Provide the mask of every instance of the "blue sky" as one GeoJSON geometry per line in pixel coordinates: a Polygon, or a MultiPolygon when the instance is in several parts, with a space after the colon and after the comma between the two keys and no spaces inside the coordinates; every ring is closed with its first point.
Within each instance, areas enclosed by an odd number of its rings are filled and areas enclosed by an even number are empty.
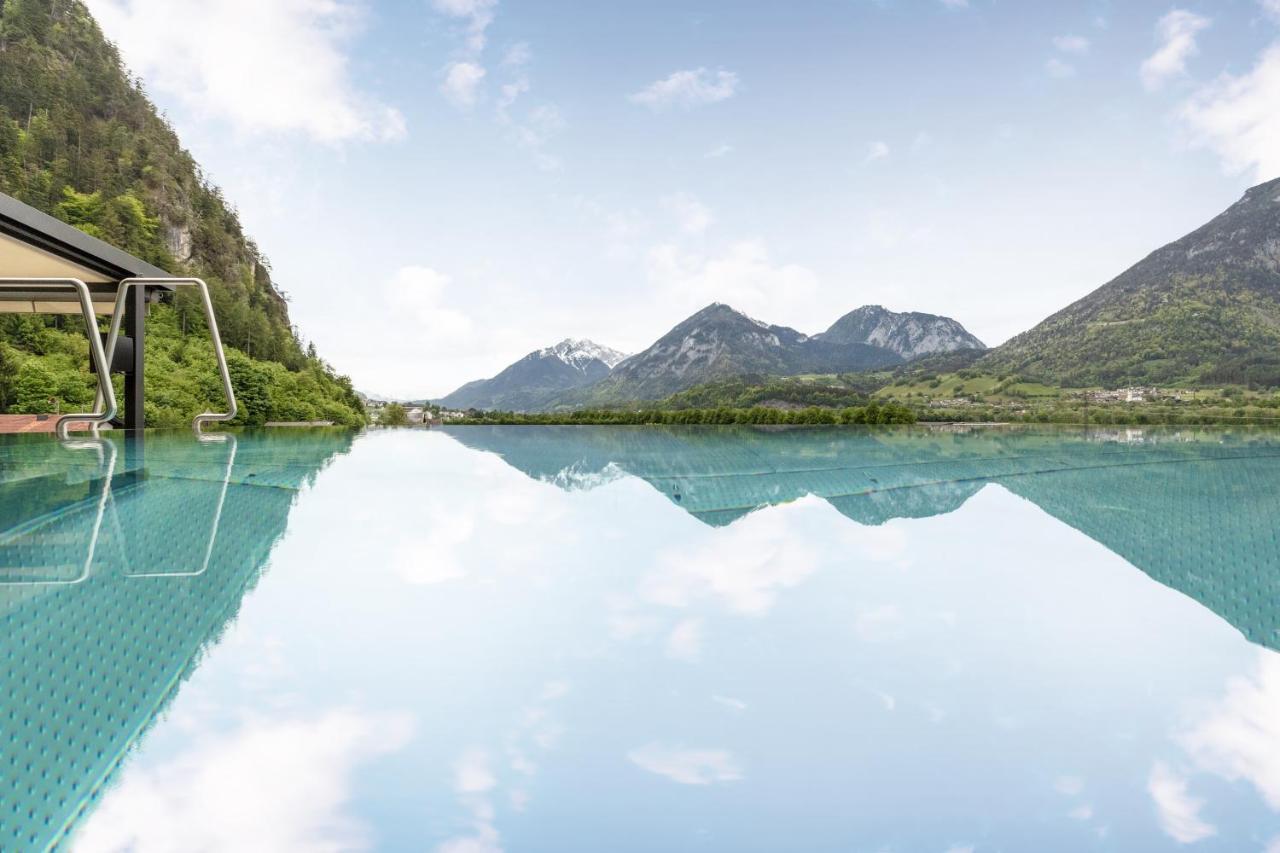
{"type": "Polygon", "coordinates": [[[490,375],[530,350],[573,335],[634,352],[710,301],[724,301],[754,316],[813,334],[862,303],[951,315],[995,345],[1097,287],[1152,250],[1210,219],[1254,183],[1280,176],[1280,1],[1013,3],[984,0],[889,0],[568,2],[520,0],[90,0],[89,6],[269,257],[303,335],[364,390],[393,395],[441,395],[466,380],[490,375]]]}

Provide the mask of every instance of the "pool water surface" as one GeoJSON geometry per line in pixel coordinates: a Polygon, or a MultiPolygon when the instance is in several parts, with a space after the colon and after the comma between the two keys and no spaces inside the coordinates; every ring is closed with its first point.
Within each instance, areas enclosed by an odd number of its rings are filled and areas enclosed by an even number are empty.
{"type": "Polygon", "coordinates": [[[383,431],[275,430],[198,441],[188,434],[59,442],[43,437],[0,437],[0,850],[72,850],[763,851],[1280,850],[1280,434],[1222,429],[1160,430],[550,427],[456,427],[383,431]]]}

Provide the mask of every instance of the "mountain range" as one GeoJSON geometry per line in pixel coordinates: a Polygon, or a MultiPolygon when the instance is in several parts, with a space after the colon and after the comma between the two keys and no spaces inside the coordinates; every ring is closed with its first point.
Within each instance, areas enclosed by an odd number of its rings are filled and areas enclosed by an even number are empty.
{"type": "Polygon", "coordinates": [[[1280,178],[1249,189],[1241,199],[1199,229],[1155,251],[1105,285],[991,351],[954,319],[916,312],[896,313],[879,306],[863,306],[841,317],[825,331],[812,336],[756,320],[724,304],[712,304],[681,322],[643,351],[621,361],[596,365],[590,372],[556,367],[554,380],[526,365],[535,353],[490,380],[470,384],[444,399],[481,408],[529,409],[605,405],[661,399],[694,386],[729,378],[874,371],[916,361],[947,373],[953,363],[987,374],[1012,375],[1060,387],[1144,385],[1280,385],[1280,178]]]}
{"type": "Polygon", "coordinates": [[[823,333],[811,337],[791,328],[764,323],[721,303],[714,303],[685,319],[643,351],[629,357],[588,341],[568,341],[527,355],[492,378],[468,383],[439,401],[449,407],[532,411],[551,407],[613,404],[658,399],[708,381],[747,375],[786,375],[853,372],[890,367],[915,357],[970,348],[981,349],[984,345],[953,319],[920,313],[898,314],[877,306],[862,307],[842,317],[823,333]]]}

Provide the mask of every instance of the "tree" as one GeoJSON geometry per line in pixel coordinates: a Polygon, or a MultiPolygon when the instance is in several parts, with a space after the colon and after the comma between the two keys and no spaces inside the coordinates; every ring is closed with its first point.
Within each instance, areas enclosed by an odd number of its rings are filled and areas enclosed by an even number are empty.
{"type": "Polygon", "coordinates": [[[0,341],[0,412],[7,411],[8,407],[15,397],[16,391],[15,387],[19,369],[16,351],[0,341]]]}
{"type": "Polygon", "coordinates": [[[379,418],[379,424],[386,426],[405,426],[409,425],[409,421],[407,412],[401,404],[395,403],[390,403],[383,408],[379,418]]]}

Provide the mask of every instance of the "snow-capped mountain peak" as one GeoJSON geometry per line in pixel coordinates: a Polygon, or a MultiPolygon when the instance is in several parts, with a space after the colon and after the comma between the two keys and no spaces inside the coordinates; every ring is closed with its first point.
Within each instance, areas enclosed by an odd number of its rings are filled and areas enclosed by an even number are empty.
{"type": "Polygon", "coordinates": [[[553,356],[579,369],[595,359],[612,368],[627,357],[627,355],[587,339],[576,339],[568,338],[551,347],[543,349],[539,354],[545,357],[553,356]]]}
{"type": "Polygon", "coordinates": [[[627,358],[625,354],[585,339],[569,338],[549,347],[533,351],[492,378],[468,383],[441,400],[443,404],[457,408],[506,409],[524,411],[536,409],[566,390],[590,384],[607,376],[615,366],[627,358]]]}

